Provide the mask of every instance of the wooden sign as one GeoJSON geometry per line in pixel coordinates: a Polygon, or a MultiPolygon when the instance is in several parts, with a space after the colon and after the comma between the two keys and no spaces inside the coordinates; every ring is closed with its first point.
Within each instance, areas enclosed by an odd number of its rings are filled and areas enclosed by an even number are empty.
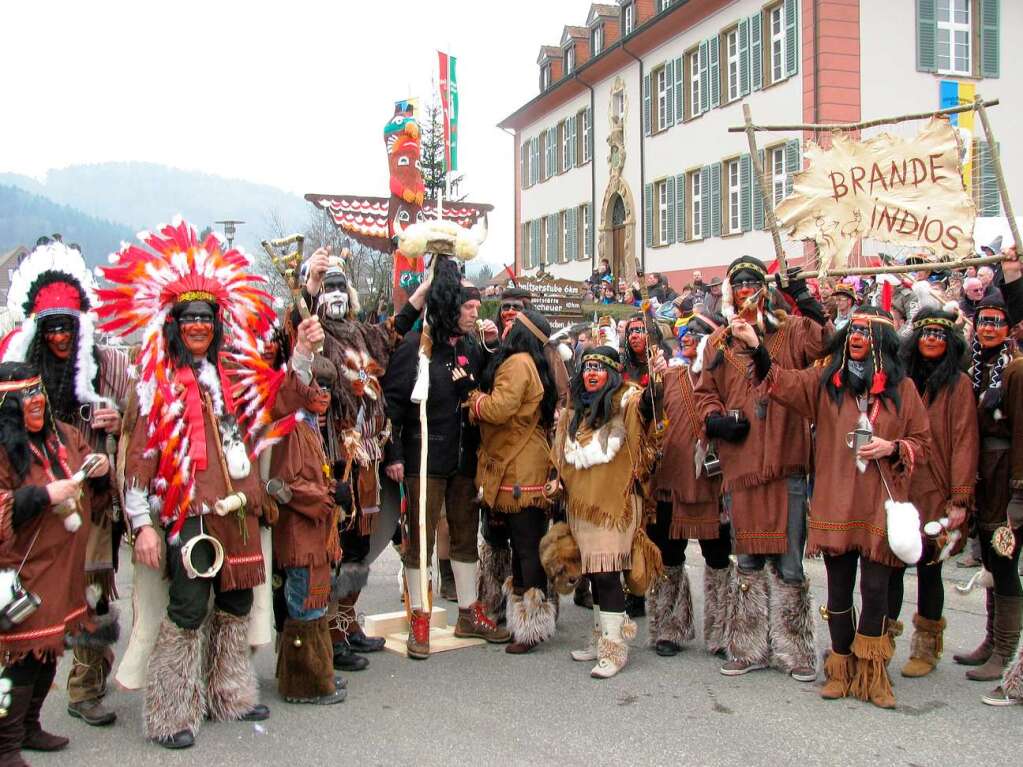
{"type": "Polygon", "coordinates": [[[508,280],[506,287],[518,287],[529,291],[531,295],[531,306],[544,315],[555,331],[583,321],[582,299],[583,295],[580,283],[569,280],[554,278],[546,275],[542,277],[519,278],[516,284],[508,280]]]}

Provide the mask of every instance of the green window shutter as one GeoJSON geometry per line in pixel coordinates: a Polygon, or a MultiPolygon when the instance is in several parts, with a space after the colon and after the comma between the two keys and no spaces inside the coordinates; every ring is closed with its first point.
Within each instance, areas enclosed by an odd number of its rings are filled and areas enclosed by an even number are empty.
{"type": "MultiPolygon", "coordinates": [[[[759,184],[755,177],[755,171],[751,175],[753,210],[753,229],[758,230],[764,229],[765,225],[764,200],[760,190],[759,184]]],[[[763,169],[764,157],[764,150],[760,149],[758,153],[760,157],[761,166],[763,169]]]]}
{"type": "Polygon", "coordinates": [[[936,15],[935,0],[916,0],[917,17],[916,21],[917,71],[936,72],[936,15]]]}
{"type": "Polygon", "coordinates": [[[645,75],[643,81],[643,127],[644,135],[650,136],[651,131],[651,84],[649,75],[645,75]]]}
{"type": "Polygon", "coordinates": [[[669,59],[665,65],[666,106],[665,109],[665,124],[658,127],[664,129],[674,124],[674,60],[669,59]]]}
{"type": "Polygon", "coordinates": [[[752,91],[761,90],[763,83],[763,24],[762,13],[758,12],[749,17],[749,32],[750,36],[749,59],[750,83],[752,91]]]}
{"type": "Polygon", "coordinates": [[[792,193],[793,175],[801,169],[800,153],[801,143],[799,139],[791,139],[786,142],[784,153],[786,177],[785,188],[786,197],[792,193]]]}
{"type": "Polygon", "coordinates": [[[557,254],[558,250],[557,243],[559,238],[558,223],[558,218],[557,214],[551,214],[547,216],[547,246],[546,263],[551,264],[556,263],[558,258],[557,254]]]}
{"type": "Polygon", "coordinates": [[[666,200],[667,208],[666,215],[667,221],[665,242],[660,244],[673,244],[676,240],[675,204],[676,194],[676,186],[674,176],[670,176],[665,180],[666,190],[666,200]]]}
{"type": "Polygon", "coordinates": [[[1000,73],[1000,0],[980,0],[980,18],[981,22],[980,45],[980,73],[982,77],[998,78],[1000,73]]]}
{"type": "Polygon", "coordinates": [[[548,129],[547,148],[548,157],[547,174],[547,178],[554,176],[558,171],[558,131],[556,126],[548,129]]]}
{"type": "Polygon", "coordinates": [[[798,0],[785,0],[785,40],[786,50],[785,71],[787,77],[798,73],[799,55],[798,45],[799,41],[798,28],[798,0]]]}
{"type": "Polygon", "coordinates": [[[740,195],[740,224],[742,232],[747,232],[751,230],[752,206],[752,198],[753,178],[751,158],[749,154],[744,154],[740,156],[739,165],[740,195]]]}
{"type": "Polygon", "coordinates": [[[707,111],[710,107],[709,92],[709,41],[705,40],[700,42],[698,50],[700,89],[700,113],[707,111]]]}
{"type": "Polygon", "coordinates": [[[674,80],[673,84],[674,100],[675,109],[674,114],[674,122],[677,124],[683,122],[684,110],[683,81],[683,65],[681,57],[676,57],[674,61],[674,80]]]}
{"type": "Polygon", "coordinates": [[[701,194],[700,207],[701,218],[700,229],[701,236],[705,239],[710,236],[711,216],[710,206],[711,202],[710,186],[711,170],[711,166],[703,166],[700,171],[700,190],[701,194]]]}
{"type": "Polygon", "coordinates": [[[645,242],[648,247],[652,246],[653,242],[653,191],[652,184],[646,184],[644,187],[644,216],[645,242]]]}
{"type": "Polygon", "coordinates": [[[520,145],[520,188],[525,189],[528,185],[528,160],[529,144],[528,141],[520,145]]]}
{"type": "Polygon", "coordinates": [[[535,268],[538,262],[539,246],[539,221],[535,220],[530,223],[530,236],[529,240],[530,250],[529,268],[535,268]]]}
{"type": "Polygon", "coordinates": [[[686,175],[683,173],[675,176],[675,188],[676,192],[675,207],[675,221],[676,227],[675,240],[680,243],[684,242],[686,238],[685,225],[685,187],[686,175]]]}
{"type": "Polygon", "coordinates": [[[741,18],[738,23],[737,33],[738,43],[739,87],[740,96],[744,96],[750,93],[750,69],[749,22],[747,18],[741,18]]]}
{"type": "Polygon", "coordinates": [[[719,55],[719,37],[713,37],[708,41],[709,55],[710,104],[711,108],[719,106],[720,102],[720,78],[719,55]]]}
{"type": "Polygon", "coordinates": [[[710,188],[711,236],[718,237],[721,235],[721,201],[722,203],[721,187],[722,163],[718,162],[710,166],[711,171],[710,176],[711,183],[710,188]]]}

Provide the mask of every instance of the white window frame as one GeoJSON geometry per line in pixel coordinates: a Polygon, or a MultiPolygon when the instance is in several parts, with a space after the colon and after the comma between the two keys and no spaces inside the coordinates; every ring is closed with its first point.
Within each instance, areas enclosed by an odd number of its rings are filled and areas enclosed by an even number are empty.
{"type": "Polygon", "coordinates": [[[768,10],[768,21],[770,36],[770,51],[769,62],[770,80],[772,84],[785,79],[785,63],[786,53],[785,49],[786,41],[784,4],[782,3],[768,10]]]}
{"type": "Polygon", "coordinates": [[[559,223],[561,231],[561,246],[559,249],[559,263],[567,263],[575,259],[575,254],[569,254],[570,237],[569,226],[569,218],[566,211],[559,212],[559,223]]]}
{"type": "Polygon", "coordinates": [[[773,203],[776,207],[785,197],[785,192],[787,175],[785,170],[784,145],[780,145],[767,150],[770,152],[771,164],[771,176],[773,203]]]}
{"type": "Polygon", "coordinates": [[[657,96],[657,123],[655,127],[655,131],[659,131],[664,129],[668,123],[667,106],[668,93],[672,83],[668,82],[666,66],[662,66],[655,72],[657,96]]]}
{"type": "Polygon", "coordinates": [[[668,241],[668,211],[667,188],[666,180],[655,182],[655,193],[657,197],[657,212],[658,234],[657,245],[665,245],[668,241]]]}
{"type": "Polygon", "coordinates": [[[692,51],[688,57],[689,61],[690,81],[689,85],[690,109],[690,115],[694,117],[700,114],[700,97],[701,99],[700,86],[699,53],[698,49],[692,51]]]}
{"type": "Polygon", "coordinates": [[[624,116],[625,102],[624,90],[619,90],[614,93],[613,100],[613,106],[615,114],[619,121],[623,120],[624,116]]]}
{"type": "Polygon", "coordinates": [[[726,170],[728,214],[727,231],[731,234],[741,232],[741,190],[739,160],[735,159],[725,163],[726,170]]]}
{"type": "Polygon", "coordinates": [[[735,28],[725,34],[725,47],[727,66],[726,65],[727,88],[727,102],[735,101],[740,98],[739,67],[738,36],[738,29],[735,28]]]}
{"type": "Polygon", "coordinates": [[[598,24],[593,29],[593,57],[597,56],[604,49],[604,28],[603,24],[598,24]]]}
{"type": "Polygon", "coordinates": [[[623,7],[623,18],[624,36],[631,34],[634,30],[635,26],[635,2],[631,2],[623,7]]]}
{"type": "Polygon", "coordinates": [[[935,6],[937,31],[936,36],[935,59],[939,73],[969,76],[973,74],[972,66],[973,62],[973,0],[947,0],[947,9],[941,8],[941,0],[935,6]],[[966,42],[966,61],[965,68],[957,67],[956,44],[956,37],[965,36],[966,42]],[[947,45],[947,66],[942,66],[940,49],[943,42],[947,45]],[[966,22],[956,20],[957,12],[965,11],[966,22]],[[943,10],[946,15],[942,17],[943,10]]]}
{"type": "Polygon", "coordinates": [[[584,260],[589,246],[590,230],[591,223],[590,220],[590,207],[584,204],[580,206],[582,222],[582,243],[578,253],[578,259],[584,260]]]}
{"type": "Polygon", "coordinates": [[[560,162],[561,172],[567,172],[570,168],[569,164],[570,152],[570,134],[568,130],[568,122],[564,121],[558,125],[558,134],[561,140],[561,158],[560,162]]]}
{"type": "Polygon", "coordinates": [[[701,216],[702,212],[703,190],[701,184],[701,170],[697,170],[689,173],[690,222],[690,240],[699,240],[703,239],[702,225],[702,220],[701,216]]]}
{"type": "Polygon", "coordinates": [[[582,143],[582,147],[576,146],[577,157],[582,157],[581,165],[591,161],[589,143],[591,126],[590,122],[587,118],[587,109],[577,113],[576,120],[576,131],[578,136],[581,136],[582,143]]]}
{"type": "Polygon", "coordinates": [[[572,73],[575,68],[575,47],[574,44],[565,48],[564,56],[565,68],[565,74],[566,76],[572,73]]]}
{"type": "Polygon", "coordinates": [[[662,12],[668,8],[671,4],[672,0],[657,0],[657,9],[658,13],[662,12]]]}
{"type": "Polygon", "coordinates": [[[551,73],[551,66],[548,62],[541,67],[541,90],[545,91],[550,87],[551,73]]]}

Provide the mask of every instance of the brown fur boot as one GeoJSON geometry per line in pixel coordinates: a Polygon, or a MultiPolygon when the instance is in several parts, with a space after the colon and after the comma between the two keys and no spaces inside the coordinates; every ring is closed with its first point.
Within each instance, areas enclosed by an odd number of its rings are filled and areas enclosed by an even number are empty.
{"type": "Polygon", "coordinates": [[[286,619],[281,637],[277,668],[278,686],[281,697],[288,703],[329,704],[344,701],[344,691],[336,689],[332,659],[333,655],[327,619],[324,617],[313,621],[286,619]]]}
{"type": "Polygon", "coordinates": [[[667,567],[661,576],[655,579],[648,592],[647,598],[649,609],[648,632],[648,642],[660,656],[675,656],[681,650],[684,643],[694,638],[695,634],[689,578],[684,565],[667,567]]]}
{"type": "Polygon", "coordinates": [[[194,736],[207,713],[206,688],[203,678],[202,660],[203,652],[203,629],[181,629],[168,618],[164,617],[152,652],[149,659],[144,712],[145,736],[158,742],[168,742],[185,731],[194,736]]]}
{"type": "Polygon", "coordinates": [[[728,646],[729,638],[728,611],[728,596],[730,584],[735,576],[735,567],[730,563],[727,567],[720,569],[705,567],[704,572],[704,638],[707,650],[713,654],[723,654],[728,646]]]}
{"type": "Polygon", "coordinates": [[[925,676],[934,670],[942,654],[943,648],[943,632],[947,622],[943,617],[935,621],[916,614],[913,619],[914,631],[911,642],[911,651],[910,658],[901,670],[902,677],[915,678],[925,676]]]}
{"type": "Polygon", "coordinates": [[[766,570],[746,572],[739,569],[729,592],[729,619],[731,627],[727,651],[729,659],[720,669],[721,674],[735,676],[768,667],[770,658],[769,631],[769,590],[766,570]]]}
{"type": "Polygon", "coordinates": [[[856,669],[850,685],[849,692],[859,699],[885,709],[893,709],[896,704],[895,698],[887,668],[887,663],[892,655],[892,647],[887,633],[877,637],[866,636],[857,632],[852,645],[852,651],[856,658],[856,669]]]}
{"type": "Polygon", "coordinates": [[[827,655],[824,665],[825,682],[820,692],[821,698],[829,700],[839,699],[847,697],[850,691],[850,685],[856,670],[856,657],[850,653],[844,654],[838,653],[833,650],[827,655]]]}
{"type": "Polygon", "coordinates": [[[483,603],[485,611],[489,617],[498,623],[504,614],[505,597],[502,588],[506,579],[511,577],[511,553],[509,548],[503,547],[495,549],[484,538],[479,545],[479,568],[477,582],[477,590],[479,601],[483,603]]]}
{"type": "Polygon", "coordinates": [[[800,682],[813,682],[816,677],[816,647],[813,615],[808,579],[796,584],[787,583],[771,571],[770,602],[770,640],[773,664],[800,682]]]}
{"type": "Polygon", "coordinates": [[[209,619],[209,642],[206,653],[205,672],[209,718],[214,721],[235,721],[251,718],[258,706],[258,686],[247,641],[248,616],[237,616],[215,609],[209,619]]]}
{"type": "Polygon", "coordinates": [[[529,588],[521,597],[510,595],[507,602],[508,616],[507,625],[512,632],[513,641],[504,648],[508,654],[524,654],[552,636],[556,629],[556,612],[555,605],[545,597],[544,592],[536,588],[529,588]]]}

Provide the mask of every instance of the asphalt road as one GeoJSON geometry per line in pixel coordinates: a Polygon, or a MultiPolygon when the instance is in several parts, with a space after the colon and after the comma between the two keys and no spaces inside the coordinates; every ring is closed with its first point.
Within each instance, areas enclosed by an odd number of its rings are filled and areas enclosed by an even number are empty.
{"type": "MultiPolygon", "coordinates": [[[[44,712],[44,727],[72,738],[68,750],[58,754],[26,754],[34,765],[272,765],[497,764],[612,765],[647,764],[696,765],[998,765],[1018,762],[1023,706],[997,709],[982,705],[979,699],[993,684],[968,682],[950,658],[953,652],[976,644],[983,628],[982,591],[962,596],[947,582],[945,656],[935,673],[918,681],[902,679],[896,671],[909,655],[908,633],[900,639],[893,665],[897,709],[886,712],[855,700],[821,701],[817,685],[798,683],[772,670],[729,679],[717,673],[719,662],[694,642],[680,657],[662,659],[646,648],[645,619],[640,625],[627,668],[613,680],[591,680],[588,664],[572,662],[567,653],[586,638],[592,614],[564,600],[556,638],[527,656],[507,656],[498,645],[442,653],[420,663],[386,652],[372,654],[370,669],[349,675],[349,700],[337,706],[320,708],[284,704],[275,692],[273,653],[266,647],[255,656],[264,702],[272,707],[272,718],[260,725],[241,723],[204,725],[192,750],[168,753],[142,739],[141,693],[111,692],[107,701],[120,715],[113,728],[91,728],[65,715],[67,657],[58,673],[59,688],[50,693],[44,712]]],[[[359,607],[366,614],[399,609],[396,558],[389,550],[376,565],[359,607]]],[[[699,622],[702,612],[702,562],[694,551],[689,568],[699,622]]],[[[816,605],[824,599],[823,565],[818,561],[807,562],[816,605]]],[[[906,578],[907,603],[902,616],[908,627],[914,610],[915,577],[906,578]]],[[[121,572],[122,610],[130,610],[130,571],[121,572]]],[[[963,580],[974,571],[952,567],[946,575],[963,580]]],[[[826,627],[818,621],[818,647],[826,647],[826,627]]]]}

